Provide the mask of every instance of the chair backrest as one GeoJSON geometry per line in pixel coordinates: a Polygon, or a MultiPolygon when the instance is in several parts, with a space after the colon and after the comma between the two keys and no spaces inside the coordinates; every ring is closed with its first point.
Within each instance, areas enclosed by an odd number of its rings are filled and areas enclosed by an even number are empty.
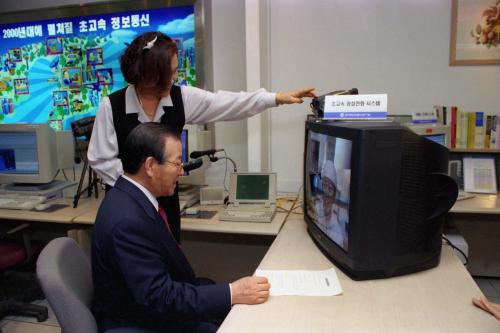
{"type": "Polygon", "coordinates": [[[43,291],[58,320],[63,332],[68,333],[90,333],[97,332],[97,325],[94,317],[90,309],[93,295],[93,288],[90,262],[79,246],[73,239],[66,237],[61,237],[53,240],[47,244],[40,254],[37,261],[37,275],[43,291]]]}

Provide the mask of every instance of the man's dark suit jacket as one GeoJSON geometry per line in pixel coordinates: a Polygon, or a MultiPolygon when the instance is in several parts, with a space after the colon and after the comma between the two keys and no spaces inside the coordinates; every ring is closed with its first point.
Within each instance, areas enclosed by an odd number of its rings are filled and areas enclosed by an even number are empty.
{"type": "Polygon", "coordinates": [[[137,326],[175,331],[186,322],[200,322],[223,319],[231,308],[229,284],[203,284],[201,279],[197,279],[188,261],[165,225],[159,214],[143,192],[132,183],[120,177],[113,188],[106,195],[98,211],[93,233],[92,252],[92,269],[94,288],[94,296],[93,309],[100,331],[118,327],[137,326]]]}

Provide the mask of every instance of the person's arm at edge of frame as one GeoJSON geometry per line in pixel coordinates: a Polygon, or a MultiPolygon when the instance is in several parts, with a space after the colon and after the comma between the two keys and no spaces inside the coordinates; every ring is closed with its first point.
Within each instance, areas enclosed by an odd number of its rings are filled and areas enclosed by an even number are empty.
{"type": "Polygon", "coordinates": [[[113,186],[118,178],[123,172],[122,162],[118,157],[118,146],[116,132],[114,128],[111,105],[108,97],[101,99],[94,123],[91,139],[89,143],[87,155],[89,163],[92,168],[102,179],[107,184],[113,186]]]}
{"type": "Polygon", "coordinates": [[[186,123],[193,124],[201,124],[219,121],[239,120],[248,118],[265,110],[283,104],[302,103],[305,97],[315,97],[314,88],[308,88],[286,93],[285,92],[271,93],[262,88],[252,92],[233,92],[221,90],[214,93],[194,87],[185,86],[181,86],[186,119],[186,123]]]}
{"type": "Polygon", "coordinates": [[[496,319],[500,321],[500,304],[497,304],[489,301],[485,298],[473,298],[472,301],[474,305],[480,308],[494,316],[496,319]]]}

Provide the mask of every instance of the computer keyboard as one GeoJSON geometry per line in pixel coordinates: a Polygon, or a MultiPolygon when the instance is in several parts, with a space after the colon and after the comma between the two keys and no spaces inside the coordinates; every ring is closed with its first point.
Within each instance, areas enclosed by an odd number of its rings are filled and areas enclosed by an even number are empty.
{"type": "Polygon", "coordinates": [[[7,209],[28,210],[32,210],[38,205],[46,201],[46,197],[43,196],[31,195],[7,194],[0,194],[0,209],[7,209]]]}
{"type": "Polygon", "coordinates": [[[271,222],[273,217],[274,213],[273,211],[243,211],[225,210],[219,214],[219,220],[223,221],[246,222],[271,222]]]}

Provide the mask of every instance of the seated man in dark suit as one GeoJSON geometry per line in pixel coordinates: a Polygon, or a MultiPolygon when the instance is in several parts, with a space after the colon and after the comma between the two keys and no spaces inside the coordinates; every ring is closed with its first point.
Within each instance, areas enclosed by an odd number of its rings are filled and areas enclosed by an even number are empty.
{"type": "Polygon", "coordinates": [[[113,188],[106,195],[98,211],[93,234],[92,253],[93,282],[95,291],[93,309],[100,331],[120,327],[142,327],[153,331],[170,332],[214,332],[233,304],[258,304],[267,301],[270,285],[265,277],[245,277],[230,284],[215,284],[205,279],[196,278],[190,265],[170,231],[165,213],[158,210],[157,197],[173,194],[179,176],[183,174],[181,159],[181,143],[179,137],[160,124],[151,122],[139,125],[129,134],[124,147],[123,160],[124,176],[120,177],[113,188]]]}

